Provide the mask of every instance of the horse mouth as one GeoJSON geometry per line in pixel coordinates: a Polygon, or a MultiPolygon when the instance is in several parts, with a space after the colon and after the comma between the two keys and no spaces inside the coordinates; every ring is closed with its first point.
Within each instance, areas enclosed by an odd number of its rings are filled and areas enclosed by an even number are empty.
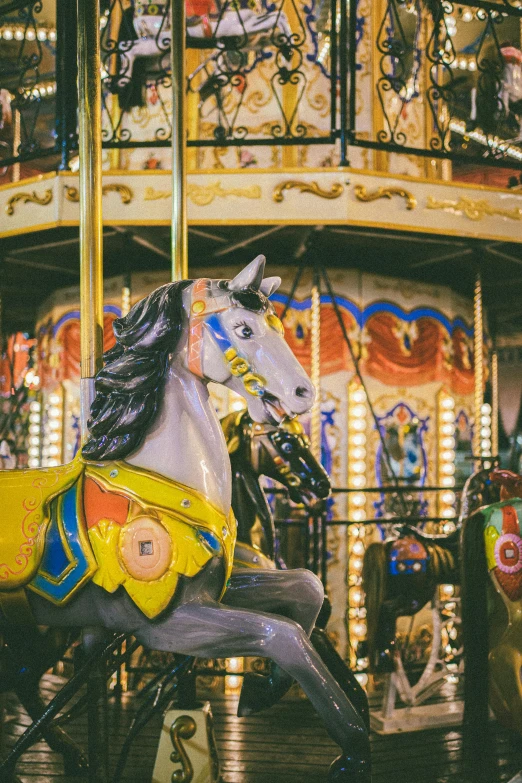
{"type": "Polygon", "coordinates": [[[288,415],[278,398],[270,393],[265,391],[265,392],[262,398],[264,409],[270,423],[279,426],[288,415]]]}

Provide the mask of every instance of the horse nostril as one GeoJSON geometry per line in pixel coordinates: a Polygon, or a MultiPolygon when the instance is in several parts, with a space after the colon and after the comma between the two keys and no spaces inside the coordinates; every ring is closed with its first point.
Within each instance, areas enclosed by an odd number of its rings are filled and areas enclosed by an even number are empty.
{"type": "Polygon", "coordinates": [[[309,388],[302,386],[298,386],[295,391],[295,395],[299,398],[309,398],[311,393],[309,388]]]}

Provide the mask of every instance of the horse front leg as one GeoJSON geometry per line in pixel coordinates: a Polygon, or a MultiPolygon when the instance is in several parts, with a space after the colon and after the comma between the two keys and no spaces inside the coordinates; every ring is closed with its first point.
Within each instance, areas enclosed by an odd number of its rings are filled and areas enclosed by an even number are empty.
{"type": "Polygon", "coordinates": [[[371,783],[369,736],[361,718],[313,648],[303,628],[294,621],[281,616],[228,606],[209,600],[189,602],[177,608],[165,619],[142,625],[134,632],[138,641],[153,649],[176,652],[198,657],[221,658],[236,656],[260,656],[270,658],[298,682],[322,719],[327,730],[334,741],[340,745],[343,754],[332,764],[328,781],[338,783],[371,783]]]}

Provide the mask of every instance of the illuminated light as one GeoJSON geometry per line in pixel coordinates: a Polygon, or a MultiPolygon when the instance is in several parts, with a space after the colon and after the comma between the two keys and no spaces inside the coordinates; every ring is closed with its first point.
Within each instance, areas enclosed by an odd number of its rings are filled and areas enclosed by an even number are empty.
{"type": "Polygon", "coordinates": [[[481,425],[485,426],[489,426],[491,423],[491,417],[487,415],[482,415],[480,421],[481,425]]]}
{"type": "Polygon", "coordinates": [[[55,443],[59,441],[60,439],[60,434],[56,432],[54,432],[49,434],[49,438],[48,439],[50,443],[55,443]]]}
{"type": "Polygon", "coordinates": [[[455,426],[451,424],[443,424],[441,427],[441,433],[448,436],[454,434],[455,430],[455,426]]]}
{"type": "Polygon", "coordinates": [[[490,438],[491,436],[491,428],[489,427],[482,427],[480,431],[480,434],[482,438],[490,438]]]}
{"type": "Polygon", "coordinates": [[[366,485],[366,477],[363,475],[357,475],[351,478],[351,483],[354,488],[361,489],[365,487],[366,485]]]}
{"type": "Polygon", "coordinates": [[[442,421],[447,423],[452,422],[454,422],[454,413],[451,411],[443,411],[441,414],[441,419],[442,421]]]}
{"type": "Polygon", "coordinates": [[[442,486],[447,487],[451,487],[455,486],[455,478],[452,476],[443,476],[441,482],[442,486]]]}
{"type": "Polygon", "coordinates": [[[29,28],[26,33],[25,36],[26,40],[30,41],[35,40],[36,36],[36,34],[33,28],[29,28]]]}
{"type": "Polygon", "coordinates": [[[33,401],[30,405],[30,411],[34,412],[38,412],[41,410],[41,406],[39,402],[37,401],[33,401]]]}
{"type": "Polygon", "coordinates": [[[352,630],[355,636],[359,637],[363,637],[366,633],[367,628],[366,627],[366,623],[358,621],[358,622],[353,623],[351,630],[352,630]]]}
{"type": "Polygon", "coordinates": [[[351,467],[351,468],[354,473],[358,473],[360,474],[365,472],[366,466],[364,461],[356,461],[351,467]]]}
{"type": "Polygon", "coordinates": [[[365,673],[360,672],[356,672],[354,676],[362,687],[366,687],[368,683],[368,675],[365,673]]]}
{"type": "Polygon", "coordinates": [[[366,400],[366,394],[363,389],[355,389],[350,396],[354,403],[364,403],[366,400]]]}
{"type": "Polygon", "coordinates": [[[33,382],[35,375],[35,374],[33,370],[28,370],[25,377],[25,382],[28,384],[34,383],[33,382]]]}
{"type": "Polygon", "coordinates": [[[445,522],[443,526],[443,530],[444,534],[448,535],[454,532],[455,532],[456,528],[455,523],[448,521],[446,522],[445,522]]]}
{"type": "Polygon", "coordinates": [[[468,22],[472,21],[473,17],[473,12],[469,9],[467,9],[463,11],[462,16],[462,20],[466,22],[468,22]]]}
{"type": "Polygon", "coordinates": [[[359,507],[365,505],[366,499],[365,494],[361,493],[356,493],[352,496],[351,500],[354,506],[359,507]]]}
{"type": "Polygon", "coordinates": [[[356,446],[363,446],[366,442],[366,435],[363,433],[357,433],[352,435],[351,434],[350,441],[351,443],[356,446]]]}
{"type": "Polygon", "coordinates": [[[35,458],[30,458],[28,461],[28,465],[30,468],[34,468],[39,467],[40,463],[39,464],[39,459],[35,458]]]}
{"type": "Polygon", "coordinates": [[[366,449],[363,447],[357,447],[353,449],[352,456],[357,460],[363,460],[366,456],[366,449]]]}
{"type": "Polygon", "coordinates": [[[241,659],[237,658],[228,659],[226,667],[227,671],[234,672],[238,672],[242,670],[242,663],[241,659]]]}
{"type": "Polygon", "coordinates": [[[466,58],[462,57],[463,58],[459,58],[458,65],[459,68],[466,71],[468,62],[466,58]]]}
{"type": "Polygon", "coordinates": [[[31,413],[29,417],[29,421],[32,423],[36,424],[40,422],[41,418],[40,414],[38,413],[31,413]]]}
{"type": "Polygon", "coordinates": [[[441,472],[447,476],[452,476],[455,472],[455,466],[452,464],[445,464],[441,466],[441,472]]]}
{"type": "Polygon", "coordinates": [[[233,689],[238,689],[241,683],[241,677],[240,677],[236,675],[226,676],[226,682],[227,686],[233,689]]]}
{"type": "Polygon", "coordinates": [[[352,548],[352,552],[357,555],[360,555],[364,554],[365,548],[363,543],[364,542],[359,541],[355,542],[352,548]]]}
{"type": "Polygon", "coordinates": [[[365,406],[361,404],[358,404],[353,407],[352,413],[353,417],[358,418],[363,418],[366,416],[367,412],[366,406],[365,406]]]}
{"type": "Polygon", "coordinates": [[[59,465],[59,461],[55,459],[49,459],[48,462],[48,466],[51,467],[56,467],[59,465]]]}
{"type": "Polygon", "coordinates": [[[352,429],[360,432],[365,430],[367,425],[366,426],[366,421],[362,419],[355,419],[350,421],[350,426],[352,429]]]}
{"type": "Polygon", "coordinates": [[[456,516],[456,511],[453,507],[449,506],[445,507],[443,507],[442,514],[442,516],[452,518],[456,516]]]}
{"type": "Polygon", "coordinates": [[[49,447],[49,455],[52,456],[58,456],[60,452],[58,446],[54,445],[49,447]]]}
{"type": "Polygon", "coordinates": [[[473,72],[474,71],[477,69],[477,65],[476,60],[470,59],[468,63],[468,70],[473,72]]]}
{"type": "Polygon", "coordinates": [[[447,450],[441,453],[441,459],[445,461],[446,462],[450,462],[454,460],[455,458],[455,452],[452,450],[447,450]]]}
{"type": "Polygon", "coordinates": [[[33,435],[36,435],[40,433],[40,428],[38,425],[34,424],[29,427],[29,433],[33,435]]]}
{"type": "Polygon", "coordinates": [[[31,456],[35,456],[35,457],[39,455],[39,448],[34,446],[31,446],[28,450],[29,455],[31,456]]]}
{"type": "Polygon", "coordinates": [[[247,406],[246,405],[243,401],[233,401],[231,405],[231,409],[234,411],[238,411],[243,409],[247,406]]]}
{"type": "Polygon", "coordinates": [[[40,42],[45,41],[47,38],[47,31],[44,29],[39,29],[37,33],[37,37],[40,42]]]}
{"type": "Polygon", "coordinates": [[[50,30],[48,33],[48,37],[50,41],[56,41],[57,36],[56,31],[57,30],[50,30]]]}
{"type": "Polygon", "coordinates": [[[56,419],[61,417],[61,410],[57,407],[54,406],[49,408],[49,416],[52,418],[56,419]]]}
{"type": "Polygon", "coordinates": [[[361,571],[363,566],[363,560],[359,558],[356,558],[351,561],[351,567],[356,571],[361,571]]]}
{"type": "Polygon", "coordinates": [[[13,34],[12,30],[8,28],[9,29],[4,29],[3,34],[3,38],[6,40],[12,40],[13,38],[13,34]]]}
{"type": "Polygon", "coordinates": [[[24,31],[21,29],[16,29],[14,33],[14,36],[15,40],[20,41],[24,39],[24,31]]]}
{"type": "Polygon", "coordinates": [[[455,503],[456,497],[454,492],[450,491],[445,491],[444,493],[443,491],[441,498],[443,503],[447,505],[451,505],[455,503]]]}
{"type": "Polygon", "coordinates": [[[358,588],[354,589],[353,589],[349,592],[350,597],[355,604],[360,604],[363,598],[363,594],[362,591],[358,588]]]}
{"type": "Polygon", "coordinates": [[[442,448],[447,449],[454,449],[456,444],[455,438],[453,437],[444,437],[441,442],[441,444],[442,448]]]}
{"type": "Polygon", "coordinates": [[[32,382],[34,384],[32,385],[38,386],[40,382],[40,379],[38,375],[35,375],[32,382]]]}
{"type": "Polygon", "coordinates": [[[40,438],[36,436],[34,436],[29,439],[29,443],[34,446],[35,445],[39,445],[40,442],[40,438]]]}
{"type": "Polygon", "coordinates": [[[440,587],[442,594],[446,597],[450,597],[454,595],[454,585],[450,584],[444,584],[440,586],[440,587]]]}
{"type": "Polygon", "coordinates": [[[49,401],[51,405],[57,405],[59,404],[61,400],[59,395],[54,393],[50,395],[49,401]]]}
{"type": "Polygon", "coordinates": [[[491,442],[489,439],[485,439],[481,441],[481,449],[483,450],[487,450],[491,448],[491,442]]]}
{"type": "MultiPolygon", "coordinates": [[[[356,522],[364,521],[366,517],[365,511],[360,509],[355,509],[351,514],[352,519],[356,522]]],[[[354,535],[358,535],[357,530],[350,527],[350,532],[354,535]]]]}
{"type": "Polygon", "coordinates": [[[492,410],[490,405],[487,403],[486,403],[481,406],[481,413],[484,414],[491,415],[492,410]]]}
{"type": "Polygon", "coordinates": [[[441,404],[442,408],[449,410],[453,409],[455,406],[455,402],[453,398],[449,397],[442,399],[441,404]]]}
{"type": "Polygon", "coordinates": [[[61,428],[61,422],[55,419],[53,419],[49,421],[49,425],[48,425],[50,430],[60,430],[61,428]]]}

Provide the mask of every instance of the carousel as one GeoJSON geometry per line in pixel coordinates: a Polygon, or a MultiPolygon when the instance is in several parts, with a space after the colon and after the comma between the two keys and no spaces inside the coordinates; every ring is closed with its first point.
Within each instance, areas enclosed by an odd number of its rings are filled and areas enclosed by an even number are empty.
{"type": "Polygon", "coordinates": [[[349,4],[343,0],[189,0],[185,2],[0,0],[0,468],[0,780],[10,783],[64,782],[131,783],[394,783],[519,783],[522,779],[520,654],[522,520],[522,311],[518,302],[522,207],[522,10],[513,3],[380,2],[349,4]]]}

